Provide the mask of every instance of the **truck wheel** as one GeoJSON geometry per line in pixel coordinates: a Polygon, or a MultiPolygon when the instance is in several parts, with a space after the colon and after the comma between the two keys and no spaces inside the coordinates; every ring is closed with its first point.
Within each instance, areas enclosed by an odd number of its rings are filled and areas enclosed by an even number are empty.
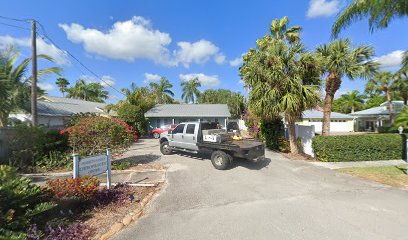
{"type": "Polygon", "coordinates": [[[214,167],[219,170],[224,170],[228,168],[231,165],[232,161],[232,157],[228,154],[222,151],[214,151],[211,156],[211,160],[214,167]]]}
{"type": "Polygon", "coordinates": [[[153,135],[154,138],[157,139],[160,137],[160,134],[156,132],[154,132],[153,135]]]}
{"type": "Polygon", "coordinates": [[[160,144],[160,150],[163,155],[169,155],[173,152],[172,151],[169,145],[169,142],[166,141],[160,144]]]}

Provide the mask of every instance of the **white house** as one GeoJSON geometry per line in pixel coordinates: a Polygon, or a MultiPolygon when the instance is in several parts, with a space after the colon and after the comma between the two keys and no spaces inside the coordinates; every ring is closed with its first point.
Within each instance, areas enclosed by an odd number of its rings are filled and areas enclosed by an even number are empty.
{"type": "MultiPolygon", "coordinates": [[[[42,96],[38,98],[37,104],[38,124],[43,126],[56,128],[63,127],[72,115],[80,113],[94,113],[98,115],[109,115],[104,109],[107,104],[74,99],[60,97],[46,96],[42,96]]],[[[12,113],[9,117],[11,121],[31,122],[31,114],[27,111],[12,113]]]]}
{"type": "MultiPolygon", "coordinates": [[[[350,115],[334,112],[332,112],[331,115],[330,132],[354,132],[354,117],[350,115]]],[[[310,109],[312,110],[307,110],[303,112],[302,121],[297,122],[298,125],[315,126],[315,132],[322,132],[323,111],[315,109],[310,109]]]]}

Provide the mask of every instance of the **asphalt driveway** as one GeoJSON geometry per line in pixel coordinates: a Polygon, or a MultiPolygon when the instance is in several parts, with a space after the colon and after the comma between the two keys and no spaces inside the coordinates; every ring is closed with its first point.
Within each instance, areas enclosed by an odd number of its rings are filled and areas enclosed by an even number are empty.
{"type": "MultiPolygon", "coordinates": [[[[224,171],[215,170],[209,160],[191,155],[176,155],[162,156],[159,161],[169,166],[167,175],[168,181],[165,188],[148,209],[147,214],[115,236],[114,239],[175,239],[179,240],[192,239],[307,239],[315,240],[320,239],[340,240],[351,239],[385,239],[408,239],[408,191],[396,189],[335,172],[303,161],[288,160],[273,152],[267,152],[265,162],[255,164],[243,161],[237,161],[232,169],[224,171]]],[[[144,140],[140,145],[140,150],[135,144],[134,154],[160,154],[157,140],[144,140]]]]}

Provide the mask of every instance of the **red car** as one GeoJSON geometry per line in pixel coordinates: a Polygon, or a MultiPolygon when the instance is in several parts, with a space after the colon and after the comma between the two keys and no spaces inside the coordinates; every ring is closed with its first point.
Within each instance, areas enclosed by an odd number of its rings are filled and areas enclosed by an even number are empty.
{"type": "Polygon", "coordinates": [[[151,131],[150,135],[157,139],[159,138],[161,133],[171,130],[172,130],[179,124],[168,124],[164,125],[159,128],[157,128],[151,131]]]}

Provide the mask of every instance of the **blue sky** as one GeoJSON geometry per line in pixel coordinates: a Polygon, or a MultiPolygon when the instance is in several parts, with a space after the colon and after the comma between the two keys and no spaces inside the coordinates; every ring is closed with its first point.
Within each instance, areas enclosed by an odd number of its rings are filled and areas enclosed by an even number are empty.
{"type": "MultiPolygon", "coordinates": [[[[61,48],[70,52],[96,73],[118,89],[129,86],[133,81],[139,86],[145,86],[147,81],[157,81],[159,76],[165,76],[172,82],[177,99],[181,97],[180,82],[197,75],[204,86],[200,90],[211,88],[223,88],[244,92],[243,86],[239,82],[239,70],[241,55],[255,45],[255,40],[267,34],[271,20],[287,15],[291,24],[303,27],[302,40],[309,50],[313,50],[316,46],[330,41],[330,29],[338,11],[344,7],[347,1],[338,0],[248,1],[126,1],[47,1],[2,1],[4,7],[0,9],[0,15],[15,18],[34,18],[43,24],[50,38],[61,48]]],[[[398,68],[402,50],[408,49],[408,34],[405,30],[408,22],[406,18],[393,21],[389,28],[369,33],[367,20],[360,21],[343,31],[340,37],[349,37],[354,44],[369,44],[375,48],[376,55],[385,69],[394,70],[398,68]]],[[[98,81],[72,59],[65,56],[47,40],[38,39],[39,50],[52,56],[57,60],[57,64],[64,69],[63,75],[73,83],[82,76],[87,75],[89,80],[98,81]]],[[[0,47],[13,43],[21,49],[23,58],[29,56],[29,31],[2,25],[2,23],[30,27],[28,23],[0,19],[0,47]]],[[[349,81],[345,79],[338,94],[354,89],[363,90],[364,80],[349,81]]],[[[46,89],[50,95],[61,96],[54,83],[56,76],[41,80],[41,86],[46,89]]],[[[111,97],[108,102],[115,102],[122,96],[108,87],[111,97]]],[[[49,66],[46,62],[40,62],[39,68],[49,66]]]]}

